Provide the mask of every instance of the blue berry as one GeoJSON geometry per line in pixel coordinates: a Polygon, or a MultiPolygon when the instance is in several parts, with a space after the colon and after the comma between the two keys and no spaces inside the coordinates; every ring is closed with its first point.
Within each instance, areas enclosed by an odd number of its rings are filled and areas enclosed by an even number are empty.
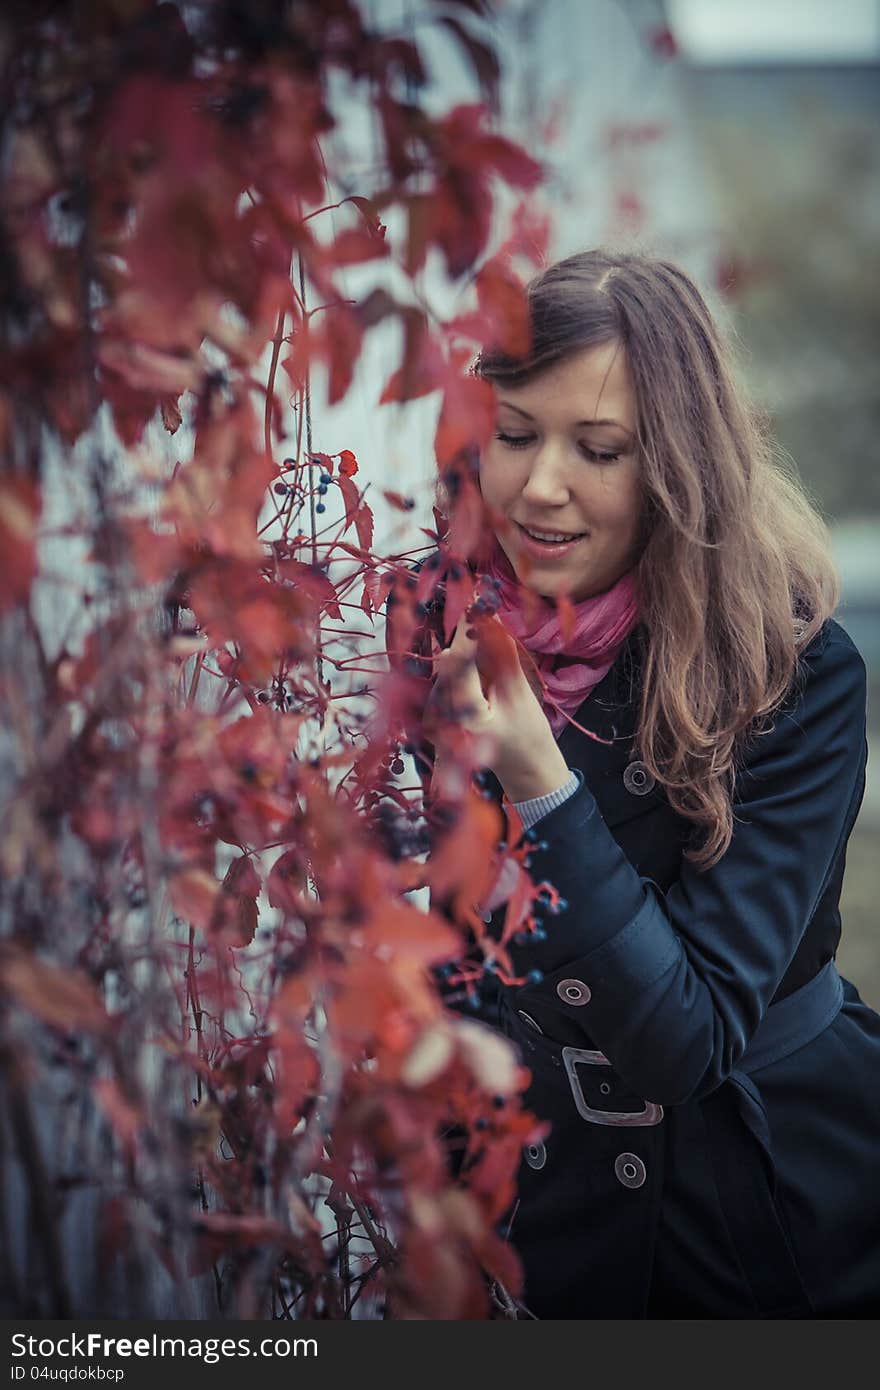
{"type": "Polygon", "coordinates": [[[321,513],[325,512],[326,509],[324,503],[318,503],[315,508],[316,512],[321,513]]]}
{"type": "Polygon", "coordinates": [[[323,483],[319,485],[317,490],[320,495],[325,495],[327,491],[327,486],[323,483]]]}
{"type": "Polygon", "coordinates": [[[328,472],[323,472],[320,476],[320,484],[324,485],[328,485],[332,480],[331,476],[328,472]]]}
{"type": "Polygon", "coordinates": [[[532,933],[532,940],[538,942],[546,940],[548,935],[547,931],[542,927],[536,927],[532,933]]]}
{"type": "Polygon", "coordinates": [[[528,974],[526,978],[528,983],[538,984],[543,980],[543,972],[539,969],[533,969],[528,974]]]}

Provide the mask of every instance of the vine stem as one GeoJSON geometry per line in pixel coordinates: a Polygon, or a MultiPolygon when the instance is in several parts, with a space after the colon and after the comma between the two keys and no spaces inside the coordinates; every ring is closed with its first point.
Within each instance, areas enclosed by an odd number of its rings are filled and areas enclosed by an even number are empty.
{"type": "Polygon", "coordinates": [[[264,445],[267,458],[272,458],[272,437],[271,420],[274,395],[275,381],[281,346],[283,341],[286,312],[282,307],[278,314],[272,348],[272,353],[269,370],[264,411],[264,445]]]}

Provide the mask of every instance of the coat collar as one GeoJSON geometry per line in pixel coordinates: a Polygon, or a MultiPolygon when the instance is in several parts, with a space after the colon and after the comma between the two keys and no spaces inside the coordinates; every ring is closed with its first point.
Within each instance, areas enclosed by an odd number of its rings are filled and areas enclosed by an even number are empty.
{"type": "MultiPolygon", "coordinates": [[[[643,641],[641,629],[636,627],[624,642],[611,668],[580,705],[574,716],[577,722],[605,739],[611,739],[615,747],[630,753],[633,744],[641,692],[641,676],[643,641]]],[[[583,743],[596,743],[568,723],[559,736],[560,747],[564,753],[571,747],[579,747],[583,743]]]]}
{"type": "Polygon", "coordinates": [[[582,703],[575,715],[577,722],[597,735],[595,740],[568,724],[559,736],[559,746],[569,766],[581,770],[607,825],[616,826],[643,814],[667,797],[659,783],[645,790],[635,785],[630,771],[638,761],[635,736],[641,701],[641,676],[644,646],[644,631],[637,626],[625,641],[612,667],[582,703]]]}

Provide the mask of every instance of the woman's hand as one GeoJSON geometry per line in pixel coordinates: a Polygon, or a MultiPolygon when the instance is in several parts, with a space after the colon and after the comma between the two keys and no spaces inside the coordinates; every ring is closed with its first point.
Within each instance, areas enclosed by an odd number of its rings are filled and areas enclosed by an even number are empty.
{"type": "Polygon", "coordinates": [[[477,741],[477,754],[483,764],[493,769],[509,801],[520,801],[554,791],[566,782],[570,773],[540,703],[522,669],[516,644],[496,617],[480,625],[479,635],[463,617],[456,629],[451,645],[438,656],[436,678],[426,710],[429,736],[442,753],[445,730],[452,724],[469,732],[477,741]]]}

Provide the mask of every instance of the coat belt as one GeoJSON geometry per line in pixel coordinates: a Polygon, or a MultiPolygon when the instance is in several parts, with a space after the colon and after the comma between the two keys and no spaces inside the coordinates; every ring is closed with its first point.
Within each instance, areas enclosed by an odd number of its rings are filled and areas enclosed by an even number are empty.
{"type": "Polygon", "coordinates": [[[739,1064],[723,1085],[702,1103],[716,1184],[732,1241],[756,1305],[758,1317],[765,1319],[802,1319],[815,1317],[815,1309],[801,1278],[777,1195],[777,1178],[767,1116],[759,1090],[751,1079],[752,1074],[800,1049],[816,1038],[835,1018],[843,1003],[843,983],[832,959],[807,984],[768,1009],[739,1064]]]}
{"type": "Polygon", "coordinates": [[[834,961],[830,959],[812,980],[777,1003],[770,1006],[737,1066],[738,1071],[750,1074],[787,1056],[814,1040],[835,1018],[843,1003],[843,985],[834,961]]]}

